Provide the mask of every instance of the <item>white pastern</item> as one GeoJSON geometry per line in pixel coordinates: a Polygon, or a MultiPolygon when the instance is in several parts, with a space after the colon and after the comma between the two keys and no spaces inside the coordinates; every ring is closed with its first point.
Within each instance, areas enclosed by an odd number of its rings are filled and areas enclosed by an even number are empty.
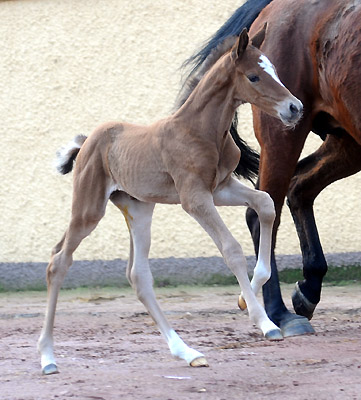
{"type": "Polygon", "coordinates": [[[189,364],[196,359],[204,356],[203,354],[187,346],[175,331],[171,330],[167,336],[167,342],[170,350],[173,356],[178,358],[183,359],[189,364]]]}
{"type": "Polygon", "coordinates": [[[284,87],[283,83],[280,80],[276,73],[275,69],[273,65],[270,61],[266,56],[262,54],[260,57],[260,62],[257,64],[259,64],[261,68],[263,68],[265,72],[269,74],[272,78],[282,86],[284,87]]]}

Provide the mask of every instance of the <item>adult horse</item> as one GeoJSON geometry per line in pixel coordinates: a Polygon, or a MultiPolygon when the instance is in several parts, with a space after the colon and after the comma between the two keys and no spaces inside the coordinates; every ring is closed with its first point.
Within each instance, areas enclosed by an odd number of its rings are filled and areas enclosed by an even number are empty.
{"type": "MultiPolygon", "coordinates": [[[[245,27],[249,28],[251,35],[267,22],[269,28],[261,49],[276,67],[281,80],[305,105],[303,119],[294,130],[287,130],[275,119],[253,107],[254,130],[261,147],[258,188],[268,192],[274,200],[277,214],[273,234],[272,265],[272,276],[263,288],[265,307],[270,318],[282,329],[284,337],[312,332],[313,328],[307,320],[312,318],[314,310],[320,299],[322,280],[327,271],[327,266],[320,242],[314,217],[313,208],[314,200],[323,189],[333,182],[358,172],[361,168],[361,115],[359,101],[361,90],[360,72],[361,68],[361,2],[353,0],[249,0],[239,8],[202,49],[188,61],[193,64],[192,77],[204,67],[205,61],[213,48],[230,36],[236,35],[245,27]],[[287,310],[281,295],[274,252],[277,230],[280,223],[281,210],[286,196],[295,222],[301,245],[304,280],[297,283],[292,298],[296,315],[287,310]],[[317,151],[302,160],[298,161],[307,136],[311,130],[325,140],[317,151]]],[[[257,253],[259,245],[259,220],[252,210],[247,211],[247,220],[257,253]]]]}

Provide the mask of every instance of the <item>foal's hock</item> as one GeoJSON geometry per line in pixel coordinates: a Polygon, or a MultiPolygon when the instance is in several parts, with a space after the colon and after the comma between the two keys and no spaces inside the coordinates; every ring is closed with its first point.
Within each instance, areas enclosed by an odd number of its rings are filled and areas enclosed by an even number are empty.
{"type": "Polygon", "coordinates": [[[74,174],[73,200],[71,220],[62,240],[55,246],[47,270],[48,292],[48,303],[44,326],[38,343],[43,373],[49,374],[58,372],[53,352],[53,327],[58,294],[66,273],[72,262],[72,255],[83,239],[91,233],[103,216],[109,199],[122,211],[130,232],[131,242],[127,278],[158,327],[167,343],[173,356],[183,359],[191,366],[208,366],[203,354],[187,346],[171,327],[157,302],[153,289],[153,282],[148,260],[152,214],[156,203],[181,204],[185,211],[195,218],[215,242],[228,266],[237,278],[242,290],[242,297],[247,304],[250,318],[262,331],[264,336],[272,340],[283,339],[280,330],[267,316],[255,295],[270,276],[271,233],[275,214],[272,200],[267,193],[248,188],[233,177],[232,172],[239,161],[240,153],[229,133],[232,118],[238,106],[245,102],[251,102],[290,126],[296,124],[302,114],[302,104],[281,83],[271,63],[257,48],[263,40],[265,33],[265,26],[254,38],[251,45],[246,30],[236,39],[233,48],[219,59],[201,80],[188,99],[174,115],[148,126],[140,126],[123,123],[108,123],[101,126],[88,137],[79,136],[59,153],[59,170],[64,173],[72,170],[73,160],[77,159],[74,174]],[[259,214],[261,229],[261,243],[259,256],[251,284],[248,278],[246,264],[241,247],[228,230],[214,206],[231,206],[244,205],[252,207],[259,214]]]}

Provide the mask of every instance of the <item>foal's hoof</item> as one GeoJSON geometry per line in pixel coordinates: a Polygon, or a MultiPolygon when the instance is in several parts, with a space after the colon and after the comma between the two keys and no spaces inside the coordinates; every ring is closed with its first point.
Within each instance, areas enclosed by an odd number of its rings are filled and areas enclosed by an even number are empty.
{"type": "Polygon", "coordinates": [[[299,335],[312,334],[316,332],[309,322],[307,318],[289,313],[289,317],[282,321],[281,320],[280,327],[283,337],[301,336],[299,335]]]}
{"type": "Polygon", "coordinates": [[[266,332],[265,337],[267,339],[271,341],[280,341],[284,339],[283,335],[280,329],[271,329],[270,331],[266,332]]]}
{"type": "Polygon", "coordinates": [[[247,305],[245,300],[244,299],[242,295],[240,295],[238,299],[238,307],[243,311],[247,309],[247,305]]]}
{"type": "Polygon", "coordinates": [[[299,283],[297,281],[294,291],[292,295],[292,300],[294,309],[297,314],[308,318],[308,320],[311,320],[313,316],[313,313],[317,305],[317,304],[312,303],[306,298],[302,292],[299,287],[299,283]]]}
{"type": "Polygon", "coordinates": [[[191,367],[209,367],[209,365],[205,357],[197,357],[199,358],[194,359],[190,364],[191,367]]]}
{"type": "Polygon", "coordinates": [[[59,372],[56,364],[48,364],[50,365],[46,365],[42,370],[42,374],[44,375],[48,375],[60,373],[59,372]]]}

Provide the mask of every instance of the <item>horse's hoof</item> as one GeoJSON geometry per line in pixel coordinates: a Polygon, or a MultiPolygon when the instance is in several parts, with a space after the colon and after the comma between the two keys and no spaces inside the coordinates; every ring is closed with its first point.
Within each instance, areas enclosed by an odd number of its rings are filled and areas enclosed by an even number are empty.
{"type": "Polygon", "coordinates": [[[243,311],[247,309],[247,305],[245,300],[244,299],[242,295],[240,295],[238,299],[238,307],[243,311]]]}
{"type": "Polygon", "coordinates": [[[299,283],[297,281],[294,291],[292,295],[292,301],[294,309],[296,313],[297,314],[308,318],[308,320],[311,320],[313,316],[313,313],[317,305],[317,304],[312,303],[306,298],[302,292],[299,287],[299,283]]]}
{"type": "Polygon", "coordinates": [[[292,314],[290,314],[290,317],[285,320],[281,322],[280,327],[283,337],[299,336],[301,335],[312,334],[316,332],[310,323],[307,318],[292,314]]]}
{"type": "Polygon", "coordinates": [[[270,331],[266,332],[265,337],[267,339],[271,341],[280,341],[284,339],[284,338],[280,329],[271,329],[270,331]]]}
{"type": "Polygon", "coordinates": [[[48,364],[50,365],[46,365],[42,370],[43,375],[48,375],[60,373],[59,372],[56,364],[48,364]]]}
{"type": "Polygon", "coordinates": [[[209,367],[209,365],[205,357],[197,357],[199,358],[194,359],[190,364],[191,367],[209,367]]]}

